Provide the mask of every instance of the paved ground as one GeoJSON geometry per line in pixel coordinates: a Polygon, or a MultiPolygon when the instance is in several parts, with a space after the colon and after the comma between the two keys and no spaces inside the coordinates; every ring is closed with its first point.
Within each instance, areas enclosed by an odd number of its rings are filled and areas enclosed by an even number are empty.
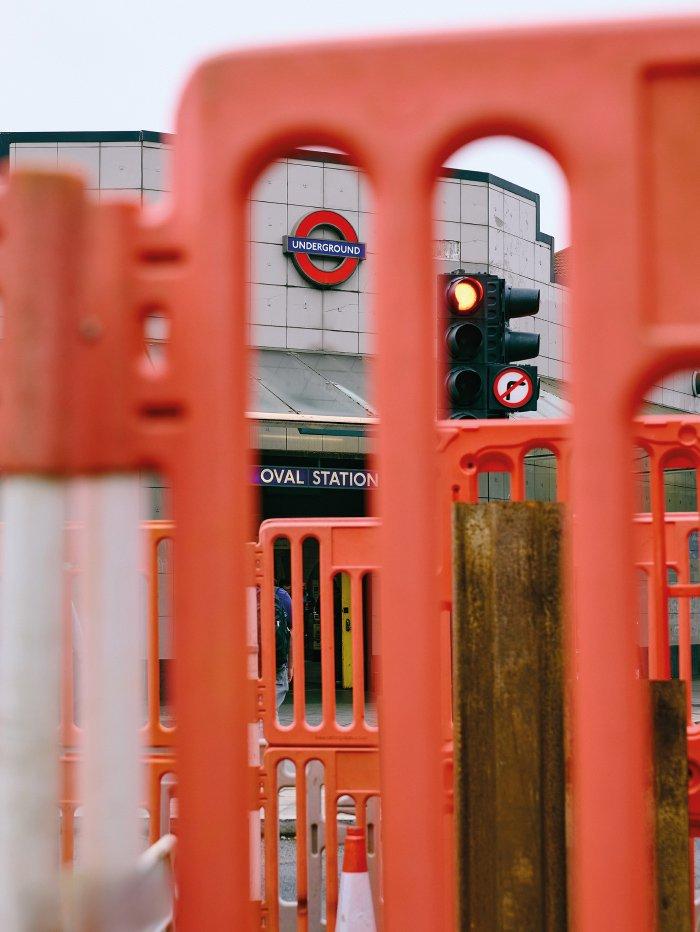
{"type": "Polygon", "coordinates": [[[694,680],[692,688],[692,717],[694,722],[700,722],[700,680],[694,680]]]}
{"type": "MultiPolygon", "coordinates": [[[[281,898],[288,902],[295,902],[297,897],[296,876],[296,838],[279,838],[279,890],[281,898]]],[[[322,883],[321,893],[322,919],[325,919],[325,877],[322,883]]],[[[344,846],[340,845],[338,849],[338,863],[340,871],[342,864],[344,846]]]]}
{"type": "MultiPolygon", "coordinates": [[[[352,698],[352,689],[336,689],[336,721],[342,725],[350,725],[353,719],[352,698]]],[[[317,725],[321,723],[322,717],[321,690],[317,688],[309,688],[306,692],[306,721],[311,725],[317,725]]],[[[280,722],[285,725],[291,724],[293,717],[293,686],[289,691],[279,711],[280,722]]],[[[368,724],[376,726],[377,722],[376,705],[373,700],[366,698],[366,712],[365,717],[368,724]]]]}
{"type": "MultiPolygon", "coordinates": [[[[296,793],[293,787],[282,789],[280,801],[279,814],[280,821],[284,823],[286,836],[280,839],[280,878],[282,898],[291,900],[295,899],[296,881],[296,854],[295,847],[296,793]]],[[[350,724],[352,720],[352,690],[336,690],[336,718],[339,723],[345,725],[350,724]]],[[[306,703],[307,721],[311,724],[319,724],[321,720],[321,697],[320,690],[307,690],[306,703]]],[[[293,694],[291,689],[280,709],[280,720],[282,724],[291,724],[293,716],[293,694]]],[[[695,681],[693,685],[692,706],[693,721],[700,722],[700,681],[695,681]]],[[[700,839],[695,839],[695,895],[700,898],[700,839]]],[[[372,703],[367,704],[367,722],[376,726],[376,706],[372,703]]]]}

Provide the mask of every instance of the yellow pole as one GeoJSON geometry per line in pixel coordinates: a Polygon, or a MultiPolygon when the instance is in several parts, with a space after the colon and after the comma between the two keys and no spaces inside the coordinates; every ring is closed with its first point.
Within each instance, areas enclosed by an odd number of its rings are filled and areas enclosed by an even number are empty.
{"type": "Polygon", "coordinates": [[[351,592],[350,575],[346,573],[341,573],[341,627],[342,673],[342,688],[351,688],[353,684],[352,641],[351,616],[351,592]]]}

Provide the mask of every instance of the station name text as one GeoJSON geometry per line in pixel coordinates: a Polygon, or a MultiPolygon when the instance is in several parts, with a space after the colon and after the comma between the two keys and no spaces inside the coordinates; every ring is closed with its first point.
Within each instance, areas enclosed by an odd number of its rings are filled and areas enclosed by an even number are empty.
{"type": "Polygon", "coordinates": [[[253,474],[253,484],[268,487],[322,488],[343,490],[377,489],[378,477],[377,471],[349,469],[338,469],[315,467],[255,466],[253,474]]]}

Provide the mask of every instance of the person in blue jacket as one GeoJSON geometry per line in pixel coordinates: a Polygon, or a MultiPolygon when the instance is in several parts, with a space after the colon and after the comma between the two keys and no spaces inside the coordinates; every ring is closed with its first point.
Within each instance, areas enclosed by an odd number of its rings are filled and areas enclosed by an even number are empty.
{"type": "Polygon", "coordinates": [[[276,658],[276,706],[278,710],[284,701],[289,688],[292,653],[291,641],[292,621],[292,602],[288,587],[281,582],[275,589],[276,658]]]}

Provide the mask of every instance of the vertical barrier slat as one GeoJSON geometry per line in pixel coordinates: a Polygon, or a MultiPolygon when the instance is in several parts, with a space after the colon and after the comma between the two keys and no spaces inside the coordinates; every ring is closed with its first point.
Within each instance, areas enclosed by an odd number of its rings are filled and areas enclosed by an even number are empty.
{"type": "Polygon", "coordinates": [[[147,706],[148,714],[146,728],[150,743],[161,731],[160,708],[159,624],[159,591],[160,579],[158,563],[158,548],[161,538],[146,530],[143,535],[145,561],[149,571],[146,582],[148,589],[146,660],[147,678],[147,706]]]}
{"type": "MultiPolygon", "coordinates": [[[[631,72],[607,87],[619,102],[616,136],[587,132],[588,148],[573,156],[571,198],[572,231],[576,245],[572,265],[571,323],[573,330],[571,380],[573,411],[571,438],[569,626],[566,663],[571,711],[571,809],[570,912],[573,928],[589,931],[605,928],[651,929],[653,925],[653,888],[649,798],[651,763],[651,725],[645,683],[639,679],[634,605],[632,527],[634,505],[631,464],[634,437],[631,425],[633,393],[642,394],[642,383],[632,381],[633,362],[625,372],[614,364],[614,341],[640,327],[637,235],[641,226],[640,177],[619,153],[639,151],[640,127],[628,102],[634,81],[631,72]],[[619,218],[619,250],[602,250],[595,232],[600,226],[602,209],[608,222],[613,222],[613,201],[627,205],[619,218]],[[606,282],[609,289],[603,331],[593,283],[606,282]],[[609,350],[604,363],[600,360],[601,336],[609,350]]],[[[595,119],[593,109],[585,115],[589,128],[595,119]]]]}
{"type": "Polygon", "coordinates": [[[67,572],[64,577],[63,610],[62,641],[61,709],[61,739],[63,746],[73,744],[76,730],[75,721],[74,672],[73,652],[74,648],[72,627],[73,617],[72,590],[77,575],[73,572],[67,572]]]}
{"type": "Polygon", "coordinates": [[[335,642],[333,601],[333,577],[331,567],[329,539],[327,535],[319,535],[319,571],[320,593],[321,643],[322,712],[323,729],[331,729],[335,722],[336,707],[335,696],[335,642]]]}
{"type": "Polygon", "coordinates": [[[375,364],[379,416],[378,463],[383,479],[378,492],[381,522],[380,539],[380,593],[381,669],[380,746],[385,911],[383,916],[386,932],[443,927],[442,788],[440,717],[440,639],[436,635],[438,624],[437,552],[436,427],[435,357],[427,348],[435,346],[434,279],[430,247],[432,179],[426,165],[414,163],[407,153],[397,161],[393,149],[375,180],[377,197],[377,292],[378,353],[375,364]],[[410,761],[411,792],[407,792],[405,761],[410,761]],[[411,837],[410,853],[405,842],[409,825],[411,837]],[[400,270],[394,256],[401,255],[400,270]]]}
{"type": "Polygon", "coordinates": [[[338,795],[337,764],[337,756],[333,754],[328,756],[325,768],[325,798],[323,802],[325,809],[326,876],[326,921],[329,929],[334,929],[337,908],[339,884],[338,843],[337,799],[338,795]]]}
{"type": "MultiPolygon", "coordinates": [[[[186,259],[178,251],[169,266],[178,283],[172,316],[172,367],[187,387],[186,443],[179,444],[169,460],[173,482],[173,514],[178,533],[179,562],[174,580],[175,708],[178,732],[179,931],[190,932],[202,929],[253,928],[258,910],[250,898],[250,818],[252,785],[248,751],[248,727],[254,716],[254,691],[247,679],[247,627],[245,590],[249,583],[245,544],[252,539],[252,500],[250,486],[250,431],[245,415],[248,399],[247,257],[247,181],[236,174],[225,145],[213,147],[204,122],[195,133],[184,129],[186,101],[180,111],[181,143],[176,146],[173,170],[179,229],[186,231],[186,259]]],[[[274,693],[266,699],[274,715],[274,693]]]]}
{"type": "Polygon", "coordinates": [[[85,648],[82,700],[84,715],[84,756],[81,772],[81,795],[84,806],[83,833],[84,871],[88,885],[88,920],[106,929],[117,928],[117,917],[104,909],[101,886],[123,879],[132,871],[139,848],[137,809],[143,798],[144,781],[140,764],[139,733],[142,679],[140,667],[142,606],[140,602],[140,571],[139,484],[137,476],[113,475],[84,481],[84,545],[81,606],[85,648]]]}
{"type": "Polygon", "coordinates": [[[653,558],[652,571],[653,583],[650,610],[653,604],[653,616],[654,622],[649,631],[649,674],[651,679],[668,679],[670,675],[670,659],[668,621],[668,605],[665,525],[665,500],[664,473],[658,456],[651,453],[650,458],[650,492],[652,519],[652,548],[653,558]]]}
{"type": "MultiPolygon", "coordinates": [[[[684,596],[678,599],[678,641],[679,663],[679,678],[684,681],[686,709],[688,722],[692,721],[692,659],[691,636],[690,597],[684,596]]],[[[685,567],[681,567],[679,578],[680,583],[689,582],[685,575],[685,567]]]]}
{"type": "Polygon", "coordinates": [[[351,575],[351,596],[350,600],[352,645],[353,683],[353,730],[364,730],[366,726],[365,715],[364,636],[364,608],[362,585],[362,578],[359,572],[353,571],[351,575]]]}
{"type": "Polygon", "coordinates": [[[524,456],[518,456],[514,458],[513,468],[511,474],[511,486],[510,501],[523,501],[525,497],[524,456]]]}
{"type": "Polygon", "coordinates": [[[296,866],[297,888],[297,932],[306,932],[309,925],[308,901],[309,897],[308,859],[307,855],[308,847],[307,818],[307,788],[306,769],[307,757],[295,758],[296,774],[296,866]]]}
{"type": "Polygon", "coordinates": [[[63,522],[63,482],[43,477],[26,475],[5,478],[1,489],[5,527],[2,544],[2,580],[0,596],[0,929],[12,930],[53,928],[58,910],[58,806],[59,784],[58,742],[60,682],[63,522]]]}
{"type": "Polygon", "coordinates": [[[292,616],[292,654],[293,682],[294,724],[298,728],[305,719],[305,662],[304,639],[304,589],[302,550],[302,542],[298,535],[290,536],[291,556],[292,616]]]}
{"type": "Polygon", "coordinates": [[[279,805],[278,768],[278,757],[269,751],[264,756],[264,766],[267,771],[267,800],[264,809],[264,842],[265,856],[264,861],[266,901],[272,928],[279,928],[279,862],[278,843],[279,833],[278,810],[279,805]]]}

